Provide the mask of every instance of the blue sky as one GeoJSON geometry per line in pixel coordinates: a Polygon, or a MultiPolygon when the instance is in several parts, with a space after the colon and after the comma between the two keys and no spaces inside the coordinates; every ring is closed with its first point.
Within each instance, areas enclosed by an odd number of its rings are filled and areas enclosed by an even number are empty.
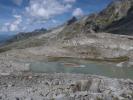
{"type": "Polygon", "coordinates": [[[98,12],[107,6],[111,1],[112,0],[0,0],[0,34],[5,33],[3,34],[8,33],[8,34],[17,33],[23,31],[31,31],[35,29],[43,28],[49,28],[62,24],[73,16],[82,17],[80,16],[88,15],[91,13],[98,12]]]}

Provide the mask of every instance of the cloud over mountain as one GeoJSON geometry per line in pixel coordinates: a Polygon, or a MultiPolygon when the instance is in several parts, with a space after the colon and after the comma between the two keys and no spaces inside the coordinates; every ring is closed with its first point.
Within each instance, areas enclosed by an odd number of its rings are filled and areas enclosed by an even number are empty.
{"type": "Polygon", "coordinates": [[[59,0],[31,0],[30,3],[29,7],[26,7],[26,11],[28,15],[29,13],[29,17],[30,16],[34,19],[42,19],[47,20],[53,17],[54,16],[62,14],[68,11],[69,11],[70,8],[72,8],[72,5],[67,3],[60,2],[59,0]]]}
{"type": "Polygon", "coordinates": [[[83,12],[81,8],[76,8],[73,12],[73,14],[71,15],[78,17],[83,16],[83,12]]]}
{"type": "Polygon", "coordinates": [[[20,29],[20,25],[22,21],[22,16],[18,15],[14,15],[15,20],[14,20],[10,22],[5,23],[0,30],[4,32],[13,31],[19,31],[20,29]]]}

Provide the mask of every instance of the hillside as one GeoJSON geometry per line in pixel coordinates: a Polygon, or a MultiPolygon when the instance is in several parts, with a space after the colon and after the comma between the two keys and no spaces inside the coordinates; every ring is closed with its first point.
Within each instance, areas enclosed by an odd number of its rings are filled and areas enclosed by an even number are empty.
{"type": "Polygon", "coordinates": [[[35,36],[23,39],[19,38],[21,41],[15,41],[11,43],[0,48],[0,52],[2,52],[10,50],[23,49],[21,54],[27,54],[24,56],[36,55],[34,56],[53,57],[70,57],[88,59],[96,60],[117,61],[119,62],[124,61],[132,60],[133,58],[133,42],[132,31],[133,27],[131,19],[132,19],[132,4],[133,0],[116,0],[118,1],[114,1],[110,4],[102,11],[96,14],[92,14],[88,16],[83,17],[77,20],[74,16],[72,19],[71,19],[65,24],[49,31],[44,34],[40,34],[42,32],[35,32],[35,34],[39,34],[35,36]],[[123,36],[123,34],[129,34],[127,36],[123,36]],[[116,34],[111,34],[111,33],[115,33],[116,34]]]}
{"type": "Polygon", "coordinates": [[[67,39],[71,38],[80,34],[84,34],[88,35],[90,33],[106,32],[118,34],[127,35],[133,35],[132,28],[133,30],[133,20],[132,22],[133,14],[133,0],[117,0],[115,1],[114,1],[110,4],[105,9],[98,13],[89,15],[88,17],[85,17],[76,22],[72,24],[67,26],[61,33],[59,37],[60,38],[62,37],[67,39]]]}
{"type": "Polygon", "coordinates": [[[47,31],[47,29],[41,28],[43,29],[38,29],[31,32],[23,32],[19,33],[14,36],[9,40],[8,39],[9,44],[10,42],[14,42],[22,40],[27,39],[31,37],[36,36],[43,34],[45,34],[47,31]]]}
{"type": "Polygon", "coordinates": [[[106,31],[117,34],[129,35],[133,35],[133,7],[131,8],[130,8],[126,16],[120,20],[114,22],[104,29],[106,30],[106,31]]]}

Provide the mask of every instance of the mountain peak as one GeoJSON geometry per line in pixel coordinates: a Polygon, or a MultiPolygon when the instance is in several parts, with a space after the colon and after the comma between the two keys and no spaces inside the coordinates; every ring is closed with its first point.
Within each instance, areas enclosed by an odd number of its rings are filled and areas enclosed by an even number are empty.
{"type": "Polygon", "coordinates": [[[77,21],[77,19],[74,15],[70,20],[67,21],[67,25],[69,25],[77,21]]]}

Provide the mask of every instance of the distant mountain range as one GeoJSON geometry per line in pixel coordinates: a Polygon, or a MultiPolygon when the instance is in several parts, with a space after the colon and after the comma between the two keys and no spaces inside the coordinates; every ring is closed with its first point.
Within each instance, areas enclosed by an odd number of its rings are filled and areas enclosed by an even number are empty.
{"type": "Polygon", "coordinates": [[[39,29],[37,29],[31,32],[22,32],[15,35],[10,39],[9,38],[8,42],[13,42],[23,40],[33,36],[35,36],[46,33],[47,31],[47,29],[43,28],[39,29]]]}
{"type": "Polygon", "coordinates": [[[3,42],[7,41],[8,39],[12,38],[12,35],[4,34],[0,34],[0,43],[3,42]]]}

